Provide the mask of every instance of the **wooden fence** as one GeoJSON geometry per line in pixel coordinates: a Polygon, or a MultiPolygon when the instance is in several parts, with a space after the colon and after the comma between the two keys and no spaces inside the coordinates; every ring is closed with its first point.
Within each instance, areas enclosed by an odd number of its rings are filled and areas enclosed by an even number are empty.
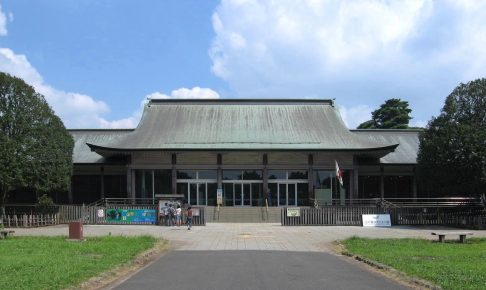
{"type": "Polygon", "coordinates": [[[391,219],[392,225],[437,225],[467,227],[471,228],[482,229],[486,228],[486,210],[481,208],[442,208],[438,207],[428,208],[386,208],[359,206],[334,207],[333,206],[316,208],[300,207],[300,216],[287,216],[287,208],[281,208],[281,224],[285,226],[314,225],[351,225],[358,226],[362,225],[362,214],[376,214],[389,213],[391,219]]]}
{"type": "Polygon", "coordinates": [[[59,214],[48,214],[44,215],[38,214],[21,214],[19,215],[5,215],[2,217],[0,217],[0,224],[2,224],[6,227],[12,228],[15,227],[36,227],[45,226],[56,225],[60,223],[59,214]]]}

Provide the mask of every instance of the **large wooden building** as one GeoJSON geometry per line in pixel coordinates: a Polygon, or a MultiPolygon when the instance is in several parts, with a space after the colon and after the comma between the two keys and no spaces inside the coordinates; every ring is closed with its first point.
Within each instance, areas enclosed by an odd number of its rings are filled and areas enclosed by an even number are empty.
{"type": "Polygon", "coordinates": [[[418,146],[418,130],[348,130],[342,120],[333,100],[240,100],[226,99],[221,100],[151,100],[146,104],[142,118],[137,128],[116,130],[96,129],[69,130],[75,141],[73,160],[74,170],[68,202],[76,204],[93,202],[101,198],[127,197],[132,198],[153,198],[159,194],[182,194],[189,204],[215,206],[218,189],[223,192],[223,206],[303,206],[324,203],[344,204],[355,200],[372,198],[417,197],[415,171],[418,146]],[[336,161],[343,172],[344,187],[337,185],[335,166],[336,161]]]}

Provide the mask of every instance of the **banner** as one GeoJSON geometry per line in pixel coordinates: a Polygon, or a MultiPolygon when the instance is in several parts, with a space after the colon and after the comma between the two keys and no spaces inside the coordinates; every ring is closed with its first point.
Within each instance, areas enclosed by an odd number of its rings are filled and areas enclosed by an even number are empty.
{"type": "Polygon", "coordinates": [[[152,209],[108,209],[106,212],[106,221],[110,223],[139,223],[156,224],[156,210],[152,209]]]}
{"type": "Polygon", "coordinates": [[[390,214],[363,214],[362,217],[363,227],[391,227],[391,225],[390,214]]]}

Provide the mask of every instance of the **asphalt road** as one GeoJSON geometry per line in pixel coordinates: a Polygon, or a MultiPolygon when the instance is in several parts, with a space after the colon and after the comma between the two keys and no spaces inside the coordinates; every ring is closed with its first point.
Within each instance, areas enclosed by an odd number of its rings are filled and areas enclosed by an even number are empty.
{"type": "Polygon", "coordinates": [[[222,289],[226,290],[237,289],[375,289],[409,289],[380,275],[366,270],[354,263],[337,256],[321,252],[264,251],[243,251],[171,251],[121,284],[117,285],[114,289],[175,289],[179,290],[190,289],[222,289]]]}

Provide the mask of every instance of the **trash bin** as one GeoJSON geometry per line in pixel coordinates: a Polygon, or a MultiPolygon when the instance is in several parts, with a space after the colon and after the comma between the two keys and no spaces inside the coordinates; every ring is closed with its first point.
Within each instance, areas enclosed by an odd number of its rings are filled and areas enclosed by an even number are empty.
{"type": "Polygon", "coordinates": [[[78,240],[82,240],[83,238],[83,226],[82,222],[78,221],[76,222],[70,222],[69,225],[69,239],[78,240]]]}

